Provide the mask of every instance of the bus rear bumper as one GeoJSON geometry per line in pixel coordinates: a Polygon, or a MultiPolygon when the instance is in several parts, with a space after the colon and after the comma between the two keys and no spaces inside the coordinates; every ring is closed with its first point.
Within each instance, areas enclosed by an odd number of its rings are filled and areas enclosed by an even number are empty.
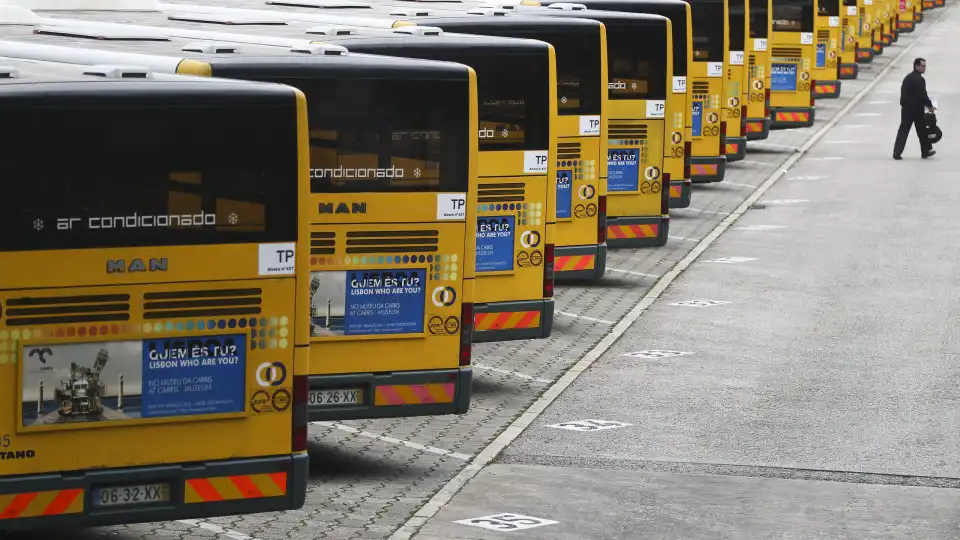
{"type": "Polygon", "coordinates": [[[883,42],[884,47],[888,47],[897,41],[896,33],[887,32],[882,35],[883,42]]]}
{"type": "Polygon", "coordinates": [[[692,183],[690,179],[671,181],[670,186],[670,199],[669,208],[686,208],[690,206],[692,197],[692,183]]]}
{"type": "Polygon", "coordinates": [[[0,532],[33,531],[50,528],[64,532],[68,529],[135,523],[205,518],[239,514],[300,509],[304,506],[310,457],[304,453],[267,457],[195,462],[187,464],[149,466],[0,477],[0,532]],[[95,488],[168,483],[169,501],[108,506],[94,506],[95,488]],[[237,485],[252,486],[256,489],[237,489],[237,485]]]}
{"type": "Polygon", "coordinates": [[[607,243],[610,248],[659,247],[666,244],[669,230],[669,215],[637,217],[607,217],[607,243]]]}
{"type": "Polygon", "coordinates": [[[590,281],[599,280],[605,272],[607,245],[606,243],[597,245],[575,246],[556,246],[555,251],[555,262],[554,269],[556,282],[573,281],[590,281]]]}
{"type": "Polygon", "coordinates": [[[772,122],[770,118],[748,118],[746,124],[745,133],[748,141],[755,140],[759,140],[768,139],[770,127],[772,122]]]}
{"type": "Polygon", "coordinates": [[[921,11],[915,11],[914,14],[914,23],[919,24],[924,22],[924,13],[921,11]]]}
{"type": "Polygon", "coordinates": [[[905,33],[909,33],[914,32],[915,28],[915,20],[898,20],[898,32],[905,33]]]}
{"type": "Polygon", "coordinates": [[[879,56],[883,54],[884,48],[888,44],[881,42],[883,41],[873,42],[872,49],[875,56],[879,56]]]}
{"type": "Polygon", "coordinates": [[[325,375],[311,375],[308,379],[310,394],[308,406],[308,418],[310,422],[358,419],[407,417],[433,415],[462,414],[468,411],[471,394],[472,372],[470,368],[404,371],[379,373],[360,373],[325,375]],[[314,392],[324,390],[358,390],[363,394],[359,404],[316,404],[314,392]]]}
{"type": "Polygon", "coordinates": [[[874,59],[875,53],[874,49],[872,48],[858,48],[856,52],[857,60],[857,64],[864,63],[872,63],[874,59]]]}
{"type": "Polygon", "coordinates": [[[728,162],[735,162],[745,159],[747,147],[747,137],[727,137],[725,145],[725,160],[728,162]]]}
{"type": "Polygon", "coordinates": [[[473,305],[475,313],[473,343],[549,338],[551,333],[554,313],[554,300],[550,298],[524,301],[499,302],[473,305]]]}
{"type": "Polygon", "coordinates": [[[813,88],[814,96],[815,99],[831,99],[840,98],[842,83],[838,80],[824,80],[826,81],[817,80],[813,88]]]}
{"type": "Polygon", "coordinates": [[[857,79],[859,74],[859,66],[855,63],[853,64],[841,64],[839,72],[839,79],[844,80],[848,80],[857,79]]]}
{"type": "Polygon", "coordinates": [[[726,156],[710,156],[708,157],[691,157],[691,179],[694,184],[718,182],[723,180],[725,174],[726,156]]]}
{"type": "Polygon", "coordinates": [[[771,112],[772,122],[771,129],[775,130],[780,129],[793,129],[810,127],[814,124],[815,114],[815,109],[812,107],[780,107],[775,109],[771,112]]]}

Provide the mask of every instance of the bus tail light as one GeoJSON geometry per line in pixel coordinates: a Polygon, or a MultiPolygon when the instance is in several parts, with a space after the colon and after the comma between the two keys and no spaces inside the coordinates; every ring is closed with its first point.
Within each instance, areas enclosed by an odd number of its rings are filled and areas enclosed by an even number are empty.
{"type": "Polygon", "coordinates": [[[815,106],[815,92],[816,82],[815,80],[811,80],[810,87],[810,92],[809,96],[810,98],[809,102],[811,108],[815,106]]]}
{"type": "Polygon", "coordinates": [[[684,179],[691,179],[692,141],[687,140],[689,141],[685,141],[684,148],[684,179]]]}
{"type": "Polygon", "coordinates": [[[746,128],[748,113],[748,109],[747,105],[741,105],[741,136],[746,136],[746,128]]]}
{"type": "Polygon", "coordinates": [[[726,126],[726,121],[720,121],[720,146],[719,155],[724,157],[726,149],[726,133],[727,135],[726,126]]]}
{"type": "Polygon", "coordinates": [[[292,419],[293,423],[292,436],[292,452],[307,451],[308,430],[307,413],[309,391],[309,380],[307,376],[293,376],[293,388],[292,419]]]}
{"type": "Polygon", "coordinates": [[[461,303],[461,324],[460,337],[459,364],[461,367],[470,366],[472,359],[472,341],[474,325],[474,307],[472,303],[461,303]]]}
{"type": "Polygon", "coordinates": [[[765,91],[765,118],[770,118],[771,114],[771,91],[768,87],[765,91]]]}
{"type": "Polygon", "coordinates": [[[668,215],[670,206],[670,189],[671,177],[670,173],[664,173],[663,176],[661,196],[661,215],[668,215]]]}
{"type": "Polygon", "coordinates": [[[597,243],[601,244],[606,241],[607,223],[606,215],[607,207],[607,195],[602,195],[598,197],[597,212],[597,243]]]}
{"type": "Polygon", "coordinates": [[[554,263],[555,257],[553,244],[545,244],[544,249],[544,254],[543,287],[543,298],[552,298],[554,294],[554,263]]]}

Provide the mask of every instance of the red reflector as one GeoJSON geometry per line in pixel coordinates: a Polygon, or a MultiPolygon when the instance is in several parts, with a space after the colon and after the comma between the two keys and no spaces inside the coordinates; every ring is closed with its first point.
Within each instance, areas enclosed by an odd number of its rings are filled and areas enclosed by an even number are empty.
{"type": "Polygon", "coordinates": [[[294,376],[293,381],[293,404],[308,403],[309,385],[308,376],[294,376]]]}
{"type": "Polygon", "coordinates": [[[685,156],[684,163],[684,179],[691,179],[692,141],[686,141],[684,145],[684,152],[685,156]]]}
{"type": "Polygon", "coordinates": [[[545,244],[544,249],[544,255],[543,294],[543,298],[552,298],[554,293],[554,244],[545,244]]]}
{"type": "Polygon", "coordinates": [[[661,215],[668,215],[670,206],[670,189],[671,177],[669,173],[663,173],[663,184],[661,195],[661,215]]]}
{"type": "Polygon", "coordinates": [[[598,207],[597,216],[597,243],[601,244],[606,241],[607,223],[606,215],[607,207],[607,199],[605,195],[602,195],[598,197],[597,209],[598,207]]]}
{"type": "Polygon", "coordinates": [[[719,155],[723,156],[726,152],[726,121],[721,121],[720,126],[721,141],[719,155]]]}
{"type": "Polygon", "coordinates": [[[459,361],[459,366],[469,366],[472,359],[472,337],[474,325],[474,308],[472,303],[462,303],[461,308],[461,321],[460,338],[459,361]]]}
{"type": "Polygon", "coordinates": [[[815,93],[814,89],[816,86],[816,82],[815,80],[811,80],[810,93],[810,106],[813,107],[815,106],[815,93]]]}
{"type": "Polygon", "coordinates": [[[292,439],[291,443],[292,447],[292,451],[303,451],[307,450],[308,435],[307,417],[306,410],[308,401],[309,387],[309,381],[307,376],[293,376],[293,414],[292,439]]]}
{"type": "Polygon", "coordinates": [[[765,118],[769,118],[771,114],[771,91],[768,87],[765,91],[765,118]]]}

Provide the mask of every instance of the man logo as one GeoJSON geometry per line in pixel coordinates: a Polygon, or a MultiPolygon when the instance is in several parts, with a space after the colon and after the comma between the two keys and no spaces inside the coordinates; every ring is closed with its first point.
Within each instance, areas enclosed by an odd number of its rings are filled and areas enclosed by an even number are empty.
{"type": "Polygon", "coordinates": [[[579,195],[581,199],[586,200],[590,200],[596,195],[596,190],[594,186],[588,184],[584,184],[579,189],[579,195]]]}
{"type": "Polygon", "coordinates": [[[525,248],[532,248],[536,247],[540,244],[541,240],[541,236],[539,232],[535,231],[525,231],[521,233],[520,240],[521,245],[525,248]]]}
{"type": "Polygon", "coordinates": [[[262,387],[280,386],[285,381],[287,374],[287,370],[284,364],[280,362],[264,362],[257,367],[256,374],[256,379],[258,384],[262,387]]]}
{"type": "Polygon", "coordinates": [[[435,306],[440,307],[449,307],[454,305],[456,301],[456,290],[449,286],[442,286],[434,289],[432,296],[432,300],[435,306]]]}

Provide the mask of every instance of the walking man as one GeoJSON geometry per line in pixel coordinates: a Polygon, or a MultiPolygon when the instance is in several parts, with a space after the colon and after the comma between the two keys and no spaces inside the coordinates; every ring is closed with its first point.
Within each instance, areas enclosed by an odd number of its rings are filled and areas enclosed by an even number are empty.
{"type": "Polygon", "coordinates": [[[936,110],[933,106],[927,94],[925,80],[922,75],[926,68],[926,60],[922,58],[915,58],[913,65],[913,71],[904,78],[902,83],[900,100],[901,108],[901,121],[896,138],[893,156],[894,160],[901,160],[911,126],[913,125],[919,139],[921,148],[921,158],[927,158],[933,156],[936,152],[932,150],[932,146],[927,137],[926,123],[924,119],[925,107],[932,112],[936,110]]]}

